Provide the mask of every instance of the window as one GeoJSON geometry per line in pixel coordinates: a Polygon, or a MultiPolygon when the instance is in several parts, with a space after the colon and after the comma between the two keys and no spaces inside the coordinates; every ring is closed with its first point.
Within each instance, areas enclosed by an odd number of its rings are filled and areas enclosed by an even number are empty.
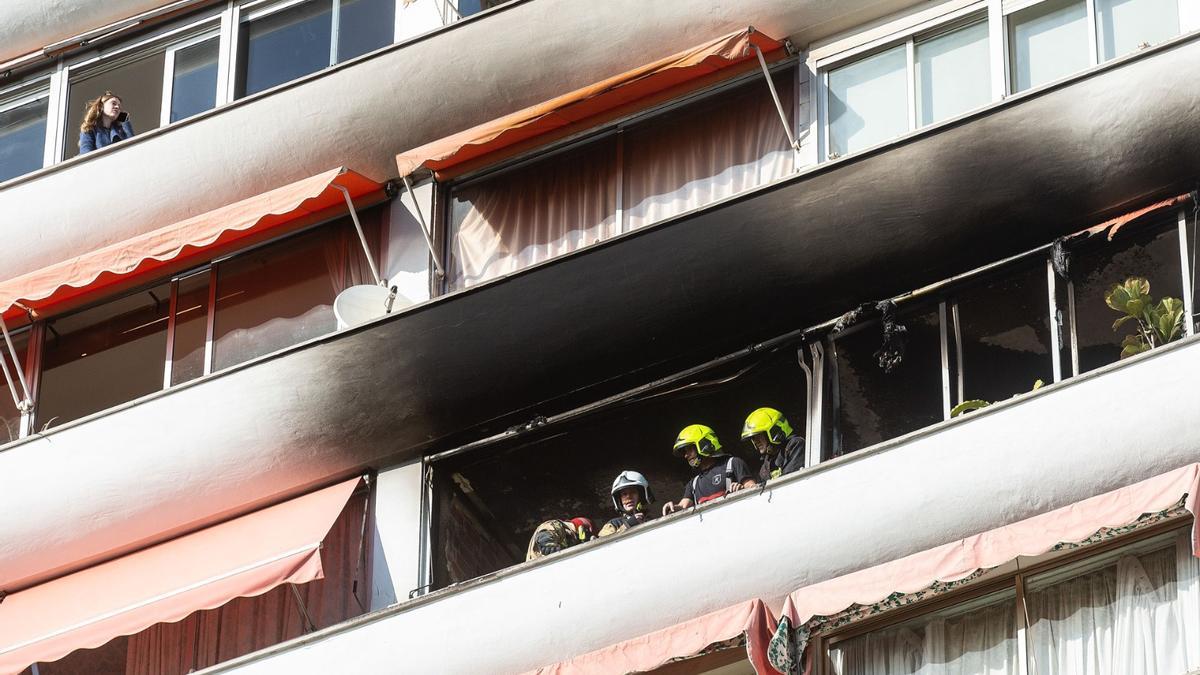
{"type": "Polygon", "coordinates": [[[1055,382],[1051,349],[1047,277],[1044,259],[1039,257],[1032,263],[1026,263],[1006,270],[1003,277],[985,282],[957,293],[952,306],[952,336],[956,369],[955,405],[967,400],[999,401],[1030,391],[1038,380],[1047,383],[1055,382]]]}
{"type": "Polygon", "coordinates": [[[64,423],[162,389],[169,303],[169,286],[160,285],[69,316],[47,321],[41,368],[36,425],[39,429],[64,423]]]}
{"type": "Polygon", "coordinates": [[[1110,60],[1134,51],[1144,46],[1149,46],[1166,40],[1180,34],[1179,0],[1096,0],[1096,22],[1097,38],[1102,60],[1110,60]]]}
{"type": "Polygon", "coordinates": [[[453,456],[433,462],[433,580],[435,589],[471,579],[524,561],[530,537],[538,524],[552,518],[585,516],[598,528],[615,516],[609,490],[614,478],[623,470],[636,470],[646,475],[657,498],[648,513],[657,517],[665,501],[678,501],[694,473],[672,453],[672,440],[688,424],[703,423],[713,427],[725,452],[742,457],[756,474],[762,464],[752,446],[738,438],[746,416],[757,407],[768,406],[782,410],[797,435],[805,436],[806,378],[797,361],[795,345],[747,361],[722,365],[665,390],[561,424],[553,424],[511,442],[453,456]]]}
{"type": "Polygon", "coordinates": [[[941,329],[939,305],[900,313],[899,321],[907,330],[907,342],[904,357],[890,372],[883,371],[875,354],[881,346],[881,325],[877,320],[859,327],[833,340],[832,364],[836,370],[834,381],[836,385],[836,424],[831,455],[838,456],[862,449],[944,420],[946,407],[943,395],[941,329]]]}
{"type": "MultiPolygon", "coordinates": [[[[337,328],[331,305],[339,292],[350,286],[374,281],[350,219],[344,218],[304,233],[283,239],[181,275],[169,281],[82,311],[46,321],[37,397],[36,428],[55,426],[330,332],[337,328]]],[[[359,214],[373,251],[380,251],[383,206],[359,214]]],[[[4,392],[8,405],[0,400],[0,413],[10,419],[11,398],[4,392]]]]}
{"type": "MultiPolygon", "coordinates": [[[[14,403],[12,393],[9,389],[6,381],[0,378],[0,423],[4,424],[0,432],[0,445],[16,440],[21,436],[22,415],[14,403]]],[[[18,362],[14,367],[25,370],[28,348],[29,330],[14,333],[10,332],[17,355],[18,362]]],[[[23,395],[17,373],[13,371],[14,365],[8,356],[7,346],[2,344],[4,339],[0,336],[0,351],[16,389],[16,397],[19,401],[23,395]]]]}
{"type": "Polygon", "coordinates": [[[79,154],[79,135],[88,102],[110,91],[118,95],[136,133],[142,133],[160,126],[162,114],[165,55],[161,52],[109,67],[98,73],[91,69],[88,74],[70,78],[67,121],[64,150],[64,158],[71,158],[79,154]]]}
{"type": "Polygon", "coordinates": [[[239,71],[237,97],[248,96],[317,71],[343,60],[349,59],[389,44],[393,41],[395,20],[395,0],[309,0],[299,3],[276,6],[247,14],[239,29],[239,71]]]}
{"type": "Polygon", "coordinates": [[[984,105],[991,99],[987,21],[974,21],[969,24],[911,38],[906,42],[829,71],[826,115],[828,155],[833,158],[873,146],[911,130],[955,116],[984,105]]]}
{"type": "MultiPolygon", "coordinates": [[[[643,121],[635,120],[603,132],[601,136],[510,168],[452,185],[448,202],[451,287],[459,288],[470,286],[722,199],[792,172],[794,163],[790,145],[762,76],[643,121]]],[[[795,96],[794,69],[788,68],[773,77],[782,101],[789,101],[795,96]]]]}
{"type": "Polygon", "coordinates": [[[0,105],[0,182],[42,168],[45,154],[49,94],[43,92],[31,98],[23,98],[11,103],[0,105]]]}
{"type": "Polygon", "coordinates": [[[1166,40],[1180,34],[1181,29],[1179,0],[1048,0],[1012,13],[1007,19],[1010,50],[1011,90],[1018,92],[1062,78],[1082,70],[1095,63],[1106,61],[1166,40]],[[1096,53],[1092,53],[1090,31],[1094,31],[1094,40],[1096,53]]]}
{"type": "Polygon", "coordinates": [[[167,96],[169,115],[164,123],[175,122],[215,107],[216,103],[218,72],[218,57],[219,39],[211,36],[198,43],[169,50],[167,56],[168,66],[171,70],[170,91],[167,96]]]}
{"type": "Polygon", "coordinates": [[[933,672],[1008,675],[1146,675],[1188,672],[1200,666],[1200,561],[1192,555],[1188,530],[1177,530],[1081,557],[1081,552],[1051,554],[1020,565],[1032,571],[993,580],[1005,589],[966,599],[917,615],[901,610],[897,621],[882,625],[842,628],[824,639],[823,672],[829,675],[913,675],[933,672]]]}
{"type": "Polygon", "coordinates": [[[503,4],[509,0],[451,0],[456,8],[458,16],[463,18],[503,4]]]}
{"type": "Polygon", "coordinates": [[[1074,332],[1078,350],[1078,372],[1086,372],[1119,360],[1123,336],[1133,331],[1128,327],[1115,332],[1111,325],[1121,315],[1106,306],[1105,297],[1110,288],[1130,277],[1145,277],[1150,283],[1150,292],[1156,303],[1164,296],[1183,298],[1183,278],[1180,259],[1180,245],[1175,212],[1171,213],[1154,225],[1133,231],[1123,230],[1113,242],[1100,241],[1074,251],[1071,258],[1071,288],[1074,298],[1074,332]]]}

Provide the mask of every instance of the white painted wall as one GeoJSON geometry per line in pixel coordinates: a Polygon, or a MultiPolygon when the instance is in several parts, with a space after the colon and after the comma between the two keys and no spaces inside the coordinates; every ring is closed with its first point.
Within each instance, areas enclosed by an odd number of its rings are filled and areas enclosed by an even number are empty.
{"type": "Polygon", "coordinates": [[[519,672],[634,637],[748,598],[762,597],[779,610],[783,595],[795,589],[1035,515],[1200,460],[1200,434],[1190,393],[1200,379],[1200,340],[1175,345],[930,428],[871,451],[842,458],[789,477],[765,492],[753,491],[610,540],[589,544],[458,590],[448,590],[359,619],[343,629],[329,629],[281,648],[204,671],[253,675],[280,675],[301,672],[375,672],[500,673],[519,672]]]}
{"type": "Polygon", "coordinates": [[[373,534],[371,564],[372,583],[370,609],[374,611],[408,598],[408,593],[420,584],[420,555],[419,544],[421,537],[420,519],[422,482],[422,465],[420,461],[378,472],[373,499],[373,534]]]}

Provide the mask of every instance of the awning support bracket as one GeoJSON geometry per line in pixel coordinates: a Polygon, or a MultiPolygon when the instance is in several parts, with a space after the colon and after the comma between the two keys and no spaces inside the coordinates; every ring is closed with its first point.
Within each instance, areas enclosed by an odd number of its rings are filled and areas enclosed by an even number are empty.
{"type": "Polygon", "coordinates": [[[788,139],[790,147],[796,152],[800,151],[799,144],[790,126],[780,98],[776,89],[767,64],[761,48],[757,45],[751,44],[755,51],[760,66],[763,73],[782,125],[788,139]]]}
{"type": "Polygon", "coordinates": [[[15,406],[23,415],[32,412],[32,401],[22,368],[5,321],[0,314],[0,330],[3,334],[8,358],[0,354],[0,367],[3,371],[4,377],[7,384],[15,406]],[[20,398],[9,370],[8,362],[10,358],[21,387],[20,398]]]}
{"type": "Polygon", "coordinates": [[[437,274],[439,278],[445,278],[445,273],[433,244],[430,233],[415,193],[409,176],[404,176],[402,179],[416,212],[421,231],[426,243],[437,274]]]}
{"type": "Polygon", "coordinates": [[[345,200],[351,218],[355,227],[365,255],[376,285],[385,285],[385,283],[381,278],[377,265],[366,238],[348,189],[343,186],[336,183],[330,185],[341,192],[345,200]]]}

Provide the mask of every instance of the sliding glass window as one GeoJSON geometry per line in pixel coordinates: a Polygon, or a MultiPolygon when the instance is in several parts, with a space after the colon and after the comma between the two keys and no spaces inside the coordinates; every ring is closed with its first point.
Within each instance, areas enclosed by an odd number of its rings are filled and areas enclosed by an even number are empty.
{"type": "Polygon", "coordinates": [[[1095,10],[1097,39],[1101,60],[1108,60],[1119,57],[1142,48],[1162,42],[1180,34],[1180,15],[1179,0],[1096,0],[1095,10]]]}
{"type": "Polygon", "coordinates": [[[165,123],[174,122],[213,108],[216,103],[218,72],[219,38],[214,36],[194,44],[170,50],[167,57],[170,70],[170,91],[167,97],[169,102],[169,116],[165,123]]]}
{"type": "Polygon", "coordinates": [[[915,37],[882,51],[827,71],[827,156],[833,158],[868,148],[915,129],[947,119],[986,105],[991,97],[988,30],[986,21],[974,21],[915,37]]]}
{"type": "Polygon", "coordinates": [[[43,167],[45,154],[48,108],[48,95],[44,93],[31,98],[21,99],[6,105],[0,105],[0,182],[41,168],[43,167]]]}

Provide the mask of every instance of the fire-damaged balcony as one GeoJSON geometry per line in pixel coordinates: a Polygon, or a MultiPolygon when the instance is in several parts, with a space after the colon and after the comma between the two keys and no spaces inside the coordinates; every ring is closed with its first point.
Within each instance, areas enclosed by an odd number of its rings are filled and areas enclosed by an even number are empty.
{"type": "MultiPolygon", "coordinates": [[[[1188,37],[1033,95],[1018,97],[966,118],[912,135],[877,151],[830,163],[759,190],[341,333],[323,336],[20,441],[0,451],[5,510],[31,515],[4,523],[0,578],[10,591],[342,478],[453,449],[542,416],[551,416],[827,319],[866,300],[883,298],[1030,249],[1156,196],[1185,192],[1199,172],[1200,43],[1188,37]]],[[[1031,430],[1017,426],[975,438],[974,433],[1006,418],[998,411],[887,455],[944,464],[946,483],[960,489],[973,467],[989,466],[989,475],[1029,476],[1027,462],[1081,461],[1091,445],[1072,440],[1071,451],[1014,455],[998,440],[1031,430]],[[959,447],[982,446],[975,455],[950,456],[959,447]],[[931,439],[955,437],[946,447],[931,439]]],[[[1145,358],[1145,364],[1012,405],[1010,415],[1064,415],[1061,440],[1096,439],[1098,430],[1050,404],[1082,392],[1111,405],[1115,385],[1169,362],[1165,375],[1182,388],[1192,347],[1180,347],[1145,358]]],[[[1184,461],[1194,443],[1158,443],[1133,467],[1122,466],[1117,449],[1046,494],[1078,497],[1184,461]]],[[[803,500],[818,493],[797,487],[810,481],[835,481],[844,496],[857,467],[879,466],[876,459],[833,464],[776,491],[803,500]]],[[[998,500],[993,510],[967,510],[967,519],[1035,512],[1038,506],[998,500]]],[[[818,502],[772,512],[779,523],[822,511],[818,502]]],[[[712,516],[766,507],[766,496],[711,510],[712,516]]],[[[658,530],[664,551],[692,532],[684,525],[658,530]]],[[[850,553],[831,553],[821,570],[845,568],[850,553]]],[[[939,504],[960,504],[967,492],[938,495],[939,504]]],[[[566,562],[538,568],[544,571],[601,563],[566,562]]],[[[641,535],[602,550],[627,550],[641,535]]],[[[941,528],[959,534],[982,521],[941,528]]]]}
{"type": "MultiPolygon", "coordinates": [[[[800,472],[757,489],[540,560],[455,586],[339,625],[219,667],[209,672],[280,673],[302,669],[379,671],[398,668],[422,672],[522,672],[630,639],[632,654],[647,642],[633,638],[757,597],[778,610],[786,593],[1018,521],[1194,463],[1200,458],[1200,436],[1186,395],[1200,373],[1200,344],[1192,339],[993,407],[800,472]]],[[[1159,501],[1174,505],[1182,494],[1174,492],[1159,501]]]]}

